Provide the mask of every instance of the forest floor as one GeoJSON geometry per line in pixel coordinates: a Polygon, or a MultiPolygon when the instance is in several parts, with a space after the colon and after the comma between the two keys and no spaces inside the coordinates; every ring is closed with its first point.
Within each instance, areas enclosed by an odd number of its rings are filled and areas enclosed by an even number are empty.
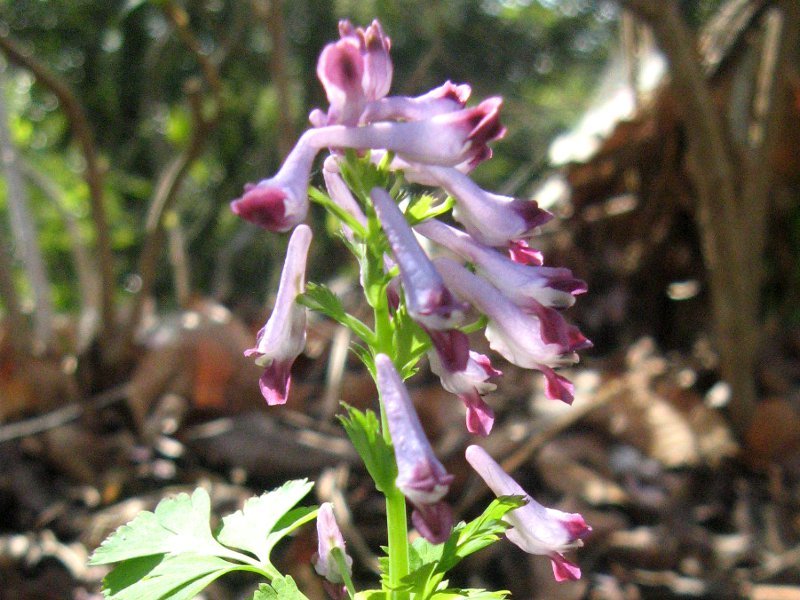
{"type": "MultiPolygon", "coordinates": [[[[724,418],[725,388],[714,384],[702,348],[690,354],[662,354],[651,339],[643,337],[611,356],[587,358],[569,374],[576,384],[576,400],[571,407],[544,398],[539,375],[506,366],[497,392],[487,397],[498,417],[491,436],[479,441],[465,432],[460,404],[427,375],[417,375],[410,384],[425,425],[439,455],[456,478],[448,497],[460,518],[474,517],[488,502],[488,491],[466,467],[462,453],[468,443],[482,443],[541,504],[583,514],[594,531],[573,557],[583,570],[581,581],[555,584],[546,558],[527,555],[505,540],[463,562],[452,579],[471,586],[510,590],[513,598],[621,600],[660,598],[800,600],[800,427],[796,413],[797,388],[765,399],[745,440],[737,440],[724,418]]],[[[163,353],[145,359],[115,400],[106,398],[74,420],[62,410],[46,431],[0,442],[0,600],[100,599],[99,586],[107,568],[86,566],[89,555],[109,533],[166,496],[201,485],[210,491],[214,515],[238,509],[245,498],[275,486],[288,477],[314,478],[316,501],[332,500],[347,517],[342,524],[356,567],[356,580],[369,584],[382,540],[383,507],[365,471],[359,466],[335,418],[339,397],[364,408],[375,398],[369,379],[358,366],[342,359],[337,331],[323,323],[309,341],[308,356],[298,364],[293,397],[286,407],[267,409],[257,397],[223,406],[222,397],[244,385],[257,386],[250,365],[232,357],[227,367],[211,349],[194,356],[191,374],[167,373],[170,385],[154,393],[153,364],[168,363],[163,353]],[[133,400],[147,404],[149,416],[137,435],[131,417],[133,400]],[[241,369],[244,383],[232,383],[241,369]],[[141,399],[145,387],[154,397],[141,399]]],[[[325,597],[309,561],[315,549],[314,528],[308,526],[278,550],[280,567],[294,576],[311,599],[325,597]]],[[[204,598],[222,600],[251,597],[253,580],[235,577],[212,585],[204,598]]],[[[0,427],[0,441],[14,433],[10,422],[0,427]]]]}

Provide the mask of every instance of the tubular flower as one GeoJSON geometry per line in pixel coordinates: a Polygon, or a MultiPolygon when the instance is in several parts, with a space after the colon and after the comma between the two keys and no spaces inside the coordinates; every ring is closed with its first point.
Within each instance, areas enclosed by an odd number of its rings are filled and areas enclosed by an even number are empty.
{"type": "Polygon", "coordinates": [[[505,519],[512,527],[506,531],[506,537],[513,543],[528,553],[548,556],[552,563],[554,576],[557,581],[576,580],[581,577],[580,567],[564,558],[563,553],[583,545],[582,539],[590,533],[591,529],[580,514],[564,512],[544,507],[531,498],[516,481],[507,474],[482,447],[471,445],[466,450],[466,459],[496,496],[511,495],[523,495],[527,503],[507,514],[505,519]]]}
{"type": "Polygon", "coordinates": [[[441,277],[419,244],[404,216],[389,194],[384,189],[374,188],[370,194],[376,213],[382,224],[400,271],[400,276],[405,294],[408,314],[426,329],[447,365],[459,371],[465,367],[468,355],[468,342],[464,334],[454,329],[462,321],[466,307],[455,299],[445,285],[441,277]]]}
{"type": "Polygon", "coordinates": [[[456,202],[453,212],[453,217],[462,224],[468,233],[483,244],[494,247],[507,245],[515,239],[529,237],[535,228],[552,219],[552,214],[540,208],[534,200],[525,200],[492,193],[482,189],[468,176],[458,169],[440,167],[441,166],[418,166],[416,170],[421,171],[414,180],[420,179],[434,182],[455,198],[456,202]]]}
{"type": "Polygon", "coordinates": [[[436,457],[426,437],[407,391],[390,358],[382,353],[375,357],[378,388],[384,404],[398,468],[396,486],[414,506],[412,521],[422,536],[434,543],[441,543],[448,538],[453,522],[452,514],[447,504],[441,501],[448,491],[453,479],[436,457]]]}
{"type": "Polygon", "coordinates": [[[482,396],[496,389],[496,385],[487,381],[491,377],[501,376],[502,372],[493,368],[488,357],[470,350],[467,365],[463,370],[451,371],[444,366],[436,352],[428,352],[431,371],[439,376],[444,389],[459,396],[467,409],[466,422],[467,430],[471,433],[486,436],[490,433],[494,420],[494,413],[490,406],[483,400],[482,396]]]}
{"type": "Polygon", "coordinates": [[[543,305],[551,307],[565,308],[575,303],[574,295],[586,292],[586,283],[573,277],[570,269],[535,266],[520,264],[511,260],[501,253],[477,242],[469,235],[439,221],[432,219],[415,226],[416,231],[457,254],[467,261],[474,263],[479,274],[499,288],[516,304],[530,311],[536,312],[536,307],[543,305]]]}
{"type": "Polygon", "coordinates": [[[440,114],[443,114],[463,109],[471,93],[471,87],[466,84],[457,85],[447,80],[443,85],[433,89],[423,95],[415,97],[401,96],[387,97],[368,103],[361,116],[361,123],[367,123],[381,121],[403,121],[424,120],[440,114]]]}
{"type": "MultiPolygon", "coordinates": [[[[572,403],[572,395],[560,386],[556,389],[554,385],[560,381],[549,377],[550,367],[566,365],[577,362],[576,348],[570,345],[570,333],[561,331],[556,335],[546,330],[546,326],[536,315],[525,312],[495,287],[450,259],[440,258],[435,260],[435,264],[450,289],[488,317],[485,334],[491,348],[503,355],[506,359],[520,367],[538,369],[548,376],[546,390],[548,397],[572,403]]],[[[587,343],[585,337],[581,344],[587,343]]]]}
{"type": "Polygon", "coordinates": [[[274,308],[269,319],[257,335],[256,346],[245,351],[245,356],[255,356],[256,365],[266,368],[259,381],[262,394],[269,405],[280,405],[286,403],[291,383],[291,367],[295,359],[304,349],[306,337],[306,309],[297,303],[295,298],[305,290],[305,270],[308,251],[312,237],[311,229],[302,223],[295,230],[290,239],[274,308]]]}
{"type": "MultiPolygon", "coordinates": [[[[365,227],[368,222],[358,203],[342,178],[336,158],[332,155],[326,158],[324,162],[322,171],[327,191],[331,199],[335,202],[351,215],[358,224],[365,227]]],[[[353,233],[349,226],[343,224],[344,235],[349,241],[353,242],[353,233]]]]}
{"type": "Polygon", "coordinates": [[[389,242],[395,259],[399,267],[409,313],[413,318],[428,328],[436,330],[451,329],[463,320],[465,306],[455,300],[444,284],[443,280],[416,239],[412,230],[401,211],[389,194],[381,188],[374,188],[371,192],[371,198],[377,215],[380,220],[389,242]]]}
{"type": "Polygon", "coordinates": [[[325,90],[329,103],[328,113],[324,117],[320,111],[315,111],[312,120],[316,126],[340,124],[352,126],[357,124],[367,102],[378,100],[386,95],[390,89],[393,71],[393,66],[389,55],[390,39],[385,36],[377,19],[366,29],[354,28],[349,21],[344,20],[339,22],[339,28],[341,39],[326,46],[320,55],[317,66],[317,74],[325,90]]]}
{"type": "Polygon", "coordinates": [[[231,210],[242,218],[270,231],[277,232],[286,232],[304,220],[307,214],[309,205],[308,196],[308,188],[311,168],[318,149],[304,143],[301,139],[286,159],[277,174],[272,178],[263,180],[256,184],[246,184],[243,196],[231,203],[231,210]]]}
{"type": "Polygon", "coordinates": [[[340,584],[344,581],[338,565],[331,553],[335,547],[343,552],[348,574],[352,573],[351,569],[353,561],[351,557],[346,554],[345,547],[345,542],[334,516],[333,506],[329,501],[320,505],[317,516],[318,549],[312,560],[316,572],[330,582],[340,584]]]}
{"type": "Polygon", "coordinates": [[[405,122],[380,122],[358,127],[348,127],[340,125],[317,127],[307,131],[301,138],[301,142],[307,143],[319,149],[326,148],[383,149],[395,152],[405,160],[427,164],[453,166],[466,162],[473,166],[492,155],[488,143],[503,136],[506,130],[499,122],[499,112],[502,102],[502,98],[490,98],[473,107],[437,115],[427,119],[405,122]]]}

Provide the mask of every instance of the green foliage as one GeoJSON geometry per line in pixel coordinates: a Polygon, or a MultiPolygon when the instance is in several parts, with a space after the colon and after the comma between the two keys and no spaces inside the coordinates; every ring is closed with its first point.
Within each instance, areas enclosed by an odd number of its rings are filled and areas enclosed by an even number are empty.
{"type": "Polygon", "coordinates": [[[271,585],[265,584],[261,584],[258,589],[254,594],[252,600],[308,600],[306,596],[300,592],[291,576],[273,578],[271,585]]]}
{"type": "MultiPolygon", "coordinates": [[[[489,592],[482,590],[457,590],[447,589],[446,574],[464,558],[496,542],[510,526],[502,518],[509,512],[524,505],[524,499],[516,496],[502,496],[493,501],[480,516],[468,523],[462,522],[455,526],[450,538],[443,544],[435,545],[420,537],[410,546],[410,573],[403,581],[403,589],[414,593],[414,600],[436,600],[448,598],[504,598],[507,592],[489,592]]],[[[386,559],[382,560],[382,566],[387,567],[386,559]]]]}
{"type": "Polygon", "coordinates": [[[264,564],[270,564],[269,555],[277,542],[316,516],[316,509],[309,507],[292,508],[313,488],[313,483],[303,480],[294,480],[286,483],[277,489],[247,500],[242,509],[223,518],[222,526],[216,537],[220,542],[229,546],[245,550],[253,554],[264,564]]]}
{"type": "Polygon", "coordinates": [[[310,309],[325,315],[348,328],[359,337],[369,343],[374,340],[375,335],[368,326],[355,317],[346,312],[338,297],[326,285],[309,282],[306,286],[306,291],[297,298],[298,302],[310,309]]]}
{"type": "Polygon", "coordinates": [[[397,476],[397,471],[392,448],[384,439],[381,434],[378,419],[374,412],[370,410],[363,412],[353,407],[345,405],[348,415],[339,417],[341,422],[356,450],[363,460],[370,475],[373,479],[377,489],[383,493],[387,493],[394,488],[394,482],[397,476]]]}
{"type": "MultiPolygon", "coordinates": [[[[110,600],[158,600],[164,598],[190,600],[217,578],[234,571],[252,571],[270,579],[275,590],[289,590],[295,583],[289,578],[283,578],[270,561],[270,552],[279,541],[316,516],[316,509],[312,507],[293,508],[309,492],[313,484],[305,480],[294,480],[260,496],[249,499],[241,510],[223,518],[221,527],[215,536],[210,527],[210,498],[204,489],[198,488],[191,496],[185,493],[161,501],[153,512],[145,511],[110,535],[90,558],[90,565],[120,563],[104,578],[104,593],[110,600]]],[[[304,595],[280,596],[304,598],[304,595]]]]}

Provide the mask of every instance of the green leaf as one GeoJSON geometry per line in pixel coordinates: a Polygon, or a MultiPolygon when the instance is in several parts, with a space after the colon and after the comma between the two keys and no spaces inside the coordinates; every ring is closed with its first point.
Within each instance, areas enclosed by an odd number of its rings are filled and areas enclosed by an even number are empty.
{"type": "Polygon", "coordinates": [[[505,590],[501,591],[489,591],[481,589],[450,589],[438,591],[431,596],[431,600],[497,600],[503,600],[509,597],[510,592],[505,590]]]}
{"type": "MultiPolygon", "coordinates": [[[[508,528],[508,524],[502,520],[507,513],[523,505],[524,498],[516,496],[503,496],[494,500],[479,517],[467,523],[462,522],[455,526],[448,540],[442,544],[435,545],[420,537],[410,546],[409,561],[411,572],[403,580],[402,589],[415,592],[415,599],[424,600],[466,597],[470,596],[458,595],[461,591],[453,592],[456,596],[442,596],[443,591],[437,589],[442,586],[445,575],[465,557],[497,541],[508,528]]],[[[502,596],[474,596],[480,598],[502,598],[502,596]]],[[[482,594],[494,593],[476,590],[482,594]]]]}
{"type": "Polygon", "coordinates": [[[450,211],[455,203],[453,198],[449,196],[443,201],[430,194],[421,194],[423,195],[413,196],[405,212],[406,217],[411,227],[425,220],[439,216],[450,211]]]}
{"type": "Polygon", "coordinates": [[[371,329],[361,321],[346,312],[339,298],[325,285],[308,282],[306,286],[306,291],[297,297],[297,302],[310,309],[325,315],[350,329],[358,336],[369,343],[373,342],[375,336],[371,329]]]}
{"type": "Polygon", "coordinates": [[[252,600],[309,600],[306,596],[299,591],[295,582],[291,576],[281,576],[274,579],[271,585],[265,584],[261,584],[254,594],[252,600]]]}
{"type": "Polygon", "coordinates": [[[247,500],[242,509],[223,518],[222,525],[217,537],[219,541],[228,546],[248,551],[256,556],[264,564],[270,564],[269,555],[277,542],[299,526],[315,517],[316,509],[308,507],[291,510],[296,504],[306,496],[314,484],[306,480],[294,480],[286,483],[279,488],[247,500]]]}
{"type": "Polygon", "coordinates": [[[524,505],[526,500],[520,496],[501,496],[492,501],[480,516],[466,524],[457,526],[447,543],[440,564],[445,571],[449,570],[465,557],[490,545],[499,539],[510,526],[502,519],[509,512],[524,505]],[[451,545],[451,540],[455,540],[455,544],[451,545]],[[452,554],[447,552],[452,547],[452,554]]]}
{"type": "Polygon", "coordinates": [[[417,365],[421,357],[431,346],[430,336],[409,316],[404,304],[400,305],[394,316],[393,347],[396,353],[397,361],[400,366],[399,373],[404,380],[415,374],[417,370],[417,365]]]}
{"type": "Polygon", "coordinates": [[[372,410],[362,411],[344,404],[347,414],[339,417],[342,424],[356,450],[362,458],[378,490],[385,493],[392,489],[397,475],[397,470],[393,450],[382,437],[377,416],[372,410]]]}
{"type": "Polygon", "coordinates": [[[190,496],[185,493],[160,501],[154,512],[144,511],[127,524],[122,526],[109,536],[93,554],[89,563],[95,565],[106,564],[156,554],[179,554],[186,552],[216,556],[230,556],[230,551],[215,540],[210,529],[210,499],[205,489],[199,488],[190,496]]]}
{"type": "Polygon", "coordinates": [[[366,590],[359,592],[355,595],[354,600],[389,600],[390,593],[385,591],[379,590],[366,590]]]}
{"type": "Polygon", "coordinates": [[[134,558],[121,563],[104,578],[104,595],[110,600],[155,600],[167,597],[171,600],[190,600],[217,578],[229,572],[250,568],[212,556],[205,556],[187,552],[177,556],[158,555],[134,558]]]}

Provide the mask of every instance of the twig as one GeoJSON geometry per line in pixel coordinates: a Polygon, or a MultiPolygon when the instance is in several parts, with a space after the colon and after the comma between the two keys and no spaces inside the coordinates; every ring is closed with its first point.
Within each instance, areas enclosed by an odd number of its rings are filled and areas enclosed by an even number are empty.
{"type": "Polygon", "coordinates": [[[288,56],[283,13],[283,0],[253,0],[253,7],[256,14],[262,21],[272,39],[272,50],[270,54],[269,65],[270,74],[276,90],[278,105],[282,108],[278,112],[278,149],[282,159],[290,152],[297,137],[292,116],[292,96],[290,90],[290,77],[288,67],[288,56]]]}
{"type": "Polygon", "coordinates": [[[154,282],[159,255],[164,242],[164,217],[174,204],[191,165],[201,155],[207,140],[219,117],[221,109],[220,80],[216,67],[202,51],[199,41],[189,27],[188,17],[183,9],[168,1],[163,7],[165,14],[172,22],[181,40],[195,56],[211,92],[213,107],[208,116],[204,108],[200,82],[196,79],[189,79],[184,87],[192,113],[192,137],[183,152],[172,161],[160,175],[148,212],[145,225],[146,236],[140,257],[138,270],[142,283],[134,304],[123,337],[124,348],[132,348],[135,335],[154,282]]]}
{"type": "Polygon", "coordinates": [[[84,176],[89,188],[92,217],[97,239],[97,253],[101,284],[101,310],[102,314],[101,331],[101,342],[106,349],[110,340],[109,335],[116,321],[115,309],[113,297],[115,286],[110,234],[105,207],[103,187],[103,174],[98,161],[92,130],[83,107],[66,83],[60,79],[34,58],[24,52],[6,35],[0,34],[0,48],[11,61],[31,71],[41,85],[48,89],[57,97],[70,125],[73,135],[82,151],[86,165],[84,176]]]}
{"type": "Polygon", "coordinates": [[[33,435],[62,426],[77,419],[89,409],[95,410],[100,409],[127,398],[128,394],[128,384],[122,384],[98,394],[84,403],[72,403],[43,415],[6,425],[0,425],[0,443],[33,435]]]}

